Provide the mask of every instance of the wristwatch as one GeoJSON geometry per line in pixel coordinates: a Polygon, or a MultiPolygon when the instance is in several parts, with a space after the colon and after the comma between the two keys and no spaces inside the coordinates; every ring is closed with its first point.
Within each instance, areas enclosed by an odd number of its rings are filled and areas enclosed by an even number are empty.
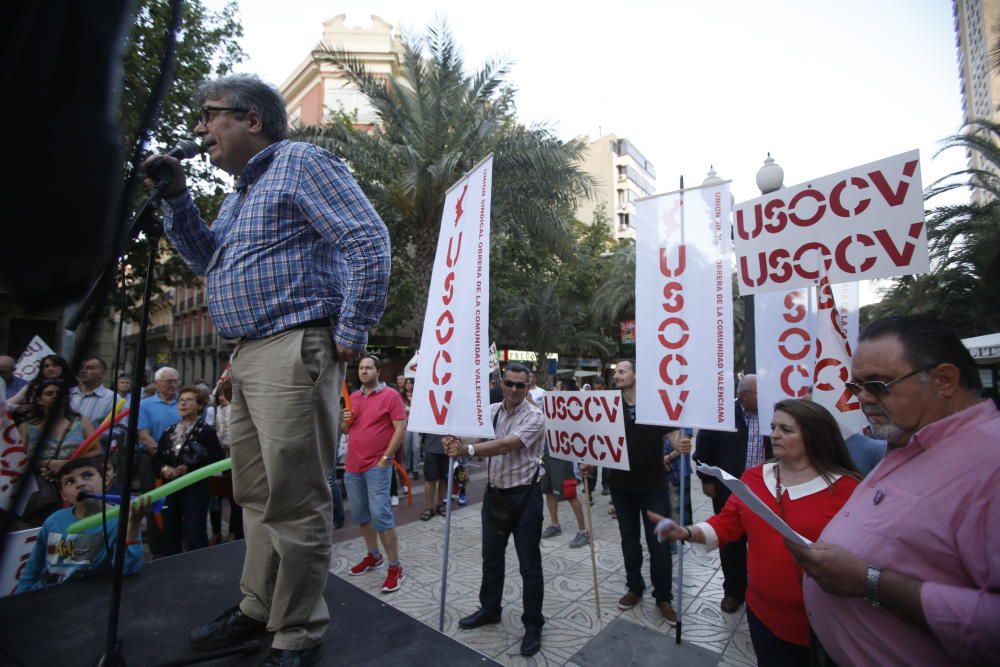
{"type": "Polygon", "coordinates": [[[881,568],[870,566],[867,569],[864,600],[870,605],[877,608],[881,606],[878,597],[878,589],[881,571],[881,568]]]}
{"type": "Polygon", "coordinates": [[[382,458],[382,460],[389,461],[390,459],[391,458],[387,455],[383,455],[382,458]]]}
{"type": "Polygon", "coordinates": [[[474,445],[472,444],[468,444],[467,447],[467,452],[470,457],[476,455],[476,451],[474,445]]]}

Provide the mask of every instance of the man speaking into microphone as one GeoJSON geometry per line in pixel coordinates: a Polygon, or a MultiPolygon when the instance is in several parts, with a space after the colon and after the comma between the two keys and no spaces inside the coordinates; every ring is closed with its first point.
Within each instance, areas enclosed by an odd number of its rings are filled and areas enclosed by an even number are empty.
{"type": "Polygon", "coordinates": [[[233,75],[202,84],[194,98],[201,111],[194,130],[213,165],[236,178],[235,191],[227,196],[214,223],[208,227],[194,204],[179,162],[171,156],[152,156],[142,164],[147,175],[169,166],[170,178],[163,190],[165,232],[192,271],[205,275],[209,310],[220,335],[239,341],[232,354],[233,396],[230,421],[234,497],[244,510],[246,553],[241,582],[242,600],[212,622],[191,630],[190,643],[197,650],[212,650],[274,631],[271,653],[263,665],[312,665],[319,660],[329,616],[323,596],[331,551],[332,510],[329,484],[338,407],[337,397],[344,375],[344,362],[357,358],[384,309],[390,269],[390,242],[384,224],[340,159],[314,145],[288,141],[285,103],[278,90],[252,75],[233,75]]]}

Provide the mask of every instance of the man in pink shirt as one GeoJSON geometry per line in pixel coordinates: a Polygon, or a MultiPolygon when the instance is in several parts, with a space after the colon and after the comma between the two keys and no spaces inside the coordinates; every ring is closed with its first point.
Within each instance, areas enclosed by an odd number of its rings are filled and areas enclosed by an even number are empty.
{"type": "Polygon", "coordinates": [[[379,380],[380,361],[374,356],[365,355],[360,358],[358,372],[362,387],[350,395],[350,409],[342,413],[341,430],[348,435],[348,451],[345,463],[344,479],[353,519],[359,524],[368,552],[362,561],[349,570],[353,577],[377,569],[384,560],[378,549],[379,537],[389,559],[388,573],[381,589],[384,594],[398,590],[405,576],[398,559],[398,546],[394,518],[390,504],[390,485],[393,472],[392,457],[402,441],[406,428],[405,408],[400,393],[379,380]]]}
{"type": "Polygon", "coordinates": [[[974,361],[954,333],[942,321],[915,317],[898,317],[874,322],[862,333],[848,389],[857,396],[877,438],[889,441],[887,456],[862,482],[812,547],[786,544],[806,572],[803,589],[810,624],[827,654],[839,665],[1000,665],[1000,413],[991,401],[980,399],[981,383],[974,361]]]}

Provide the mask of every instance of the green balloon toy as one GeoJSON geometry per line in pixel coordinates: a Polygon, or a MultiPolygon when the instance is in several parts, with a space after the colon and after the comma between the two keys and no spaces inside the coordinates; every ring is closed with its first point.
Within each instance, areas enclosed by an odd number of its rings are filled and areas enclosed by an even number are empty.
{"type": "MultiPolygon", "coordinates": [[[[151,503],[183,489],[197,482],[230,469],[232,465],[231,459],[227,458],[210,465],[197,469],[133,499],[148,497],[151,503]]],[[[109,508],[71,524],[68,529],[69,534],[76,534],[100,525],[104,516],[109,520],[118,518],[119,506],[109,508]]]]}

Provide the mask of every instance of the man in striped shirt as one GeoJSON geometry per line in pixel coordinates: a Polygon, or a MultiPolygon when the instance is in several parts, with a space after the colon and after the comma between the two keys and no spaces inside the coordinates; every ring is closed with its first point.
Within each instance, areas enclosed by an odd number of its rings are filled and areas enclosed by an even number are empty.
{"type": "Polygon", "coordinates": [[[266,665],[309,665],[318,662],[330,616],[323,597],[331,549],[332,504],[328,481],[333,460],[338,407],[337,395],[344,376],[344,363],[357,357],[384,309],[390,268],[390,243],[385,226],[341,160],[316,146],[288,141],[285,104],[278,90],[254,76],[236,75],[203,84],[195,96],[201,111],[194,130],[213,165],[235,177],[235,191],[226,197],[211,227],[202,219],[188,190],[181,166],[175,159],[156,155],[143,164],[143,172],[157,175],[163,186],[165,232],[191,269],[206,276],[209,311],[220,335],[239,341],[231,356],[233,387],[230,427],[234,496],[245,512],[246,556],[241,583],[244,599],[213,622],[194,629],[189,640],[195,650],[212,650],[271,630],[275,635],[266,665]]]}
{"type": "Polygon", "coordinates": [[[509,538],[513,534],[523,582],[523,613],[521,619],[526,631],[521,646],[521,655],[532,656],[540,650],[541,629],[544,622],[542,607],[544,586],[540,546],[542,523],[542,496],[537,481],[545,442],[545,418],[537,406],[527,399],[530,369],[520,364],[510,363],[502,380],[503,401],[490,405],[496,439],[475,444],[463,444],[459,439],[449,436],[444,438],[445,453],[452,457],[471,456],[489,457],[487,494],[483,503],[483,575],[480,592],[481,608],[458,623],[463,630],[500,622],[505,569],[505,553],[509,538]],[[520,512],[512,529],[499,528],[490,519],[490,502],[502,502],[502,497],[512,495],[518,498],[513,504],[520,512]]]}

